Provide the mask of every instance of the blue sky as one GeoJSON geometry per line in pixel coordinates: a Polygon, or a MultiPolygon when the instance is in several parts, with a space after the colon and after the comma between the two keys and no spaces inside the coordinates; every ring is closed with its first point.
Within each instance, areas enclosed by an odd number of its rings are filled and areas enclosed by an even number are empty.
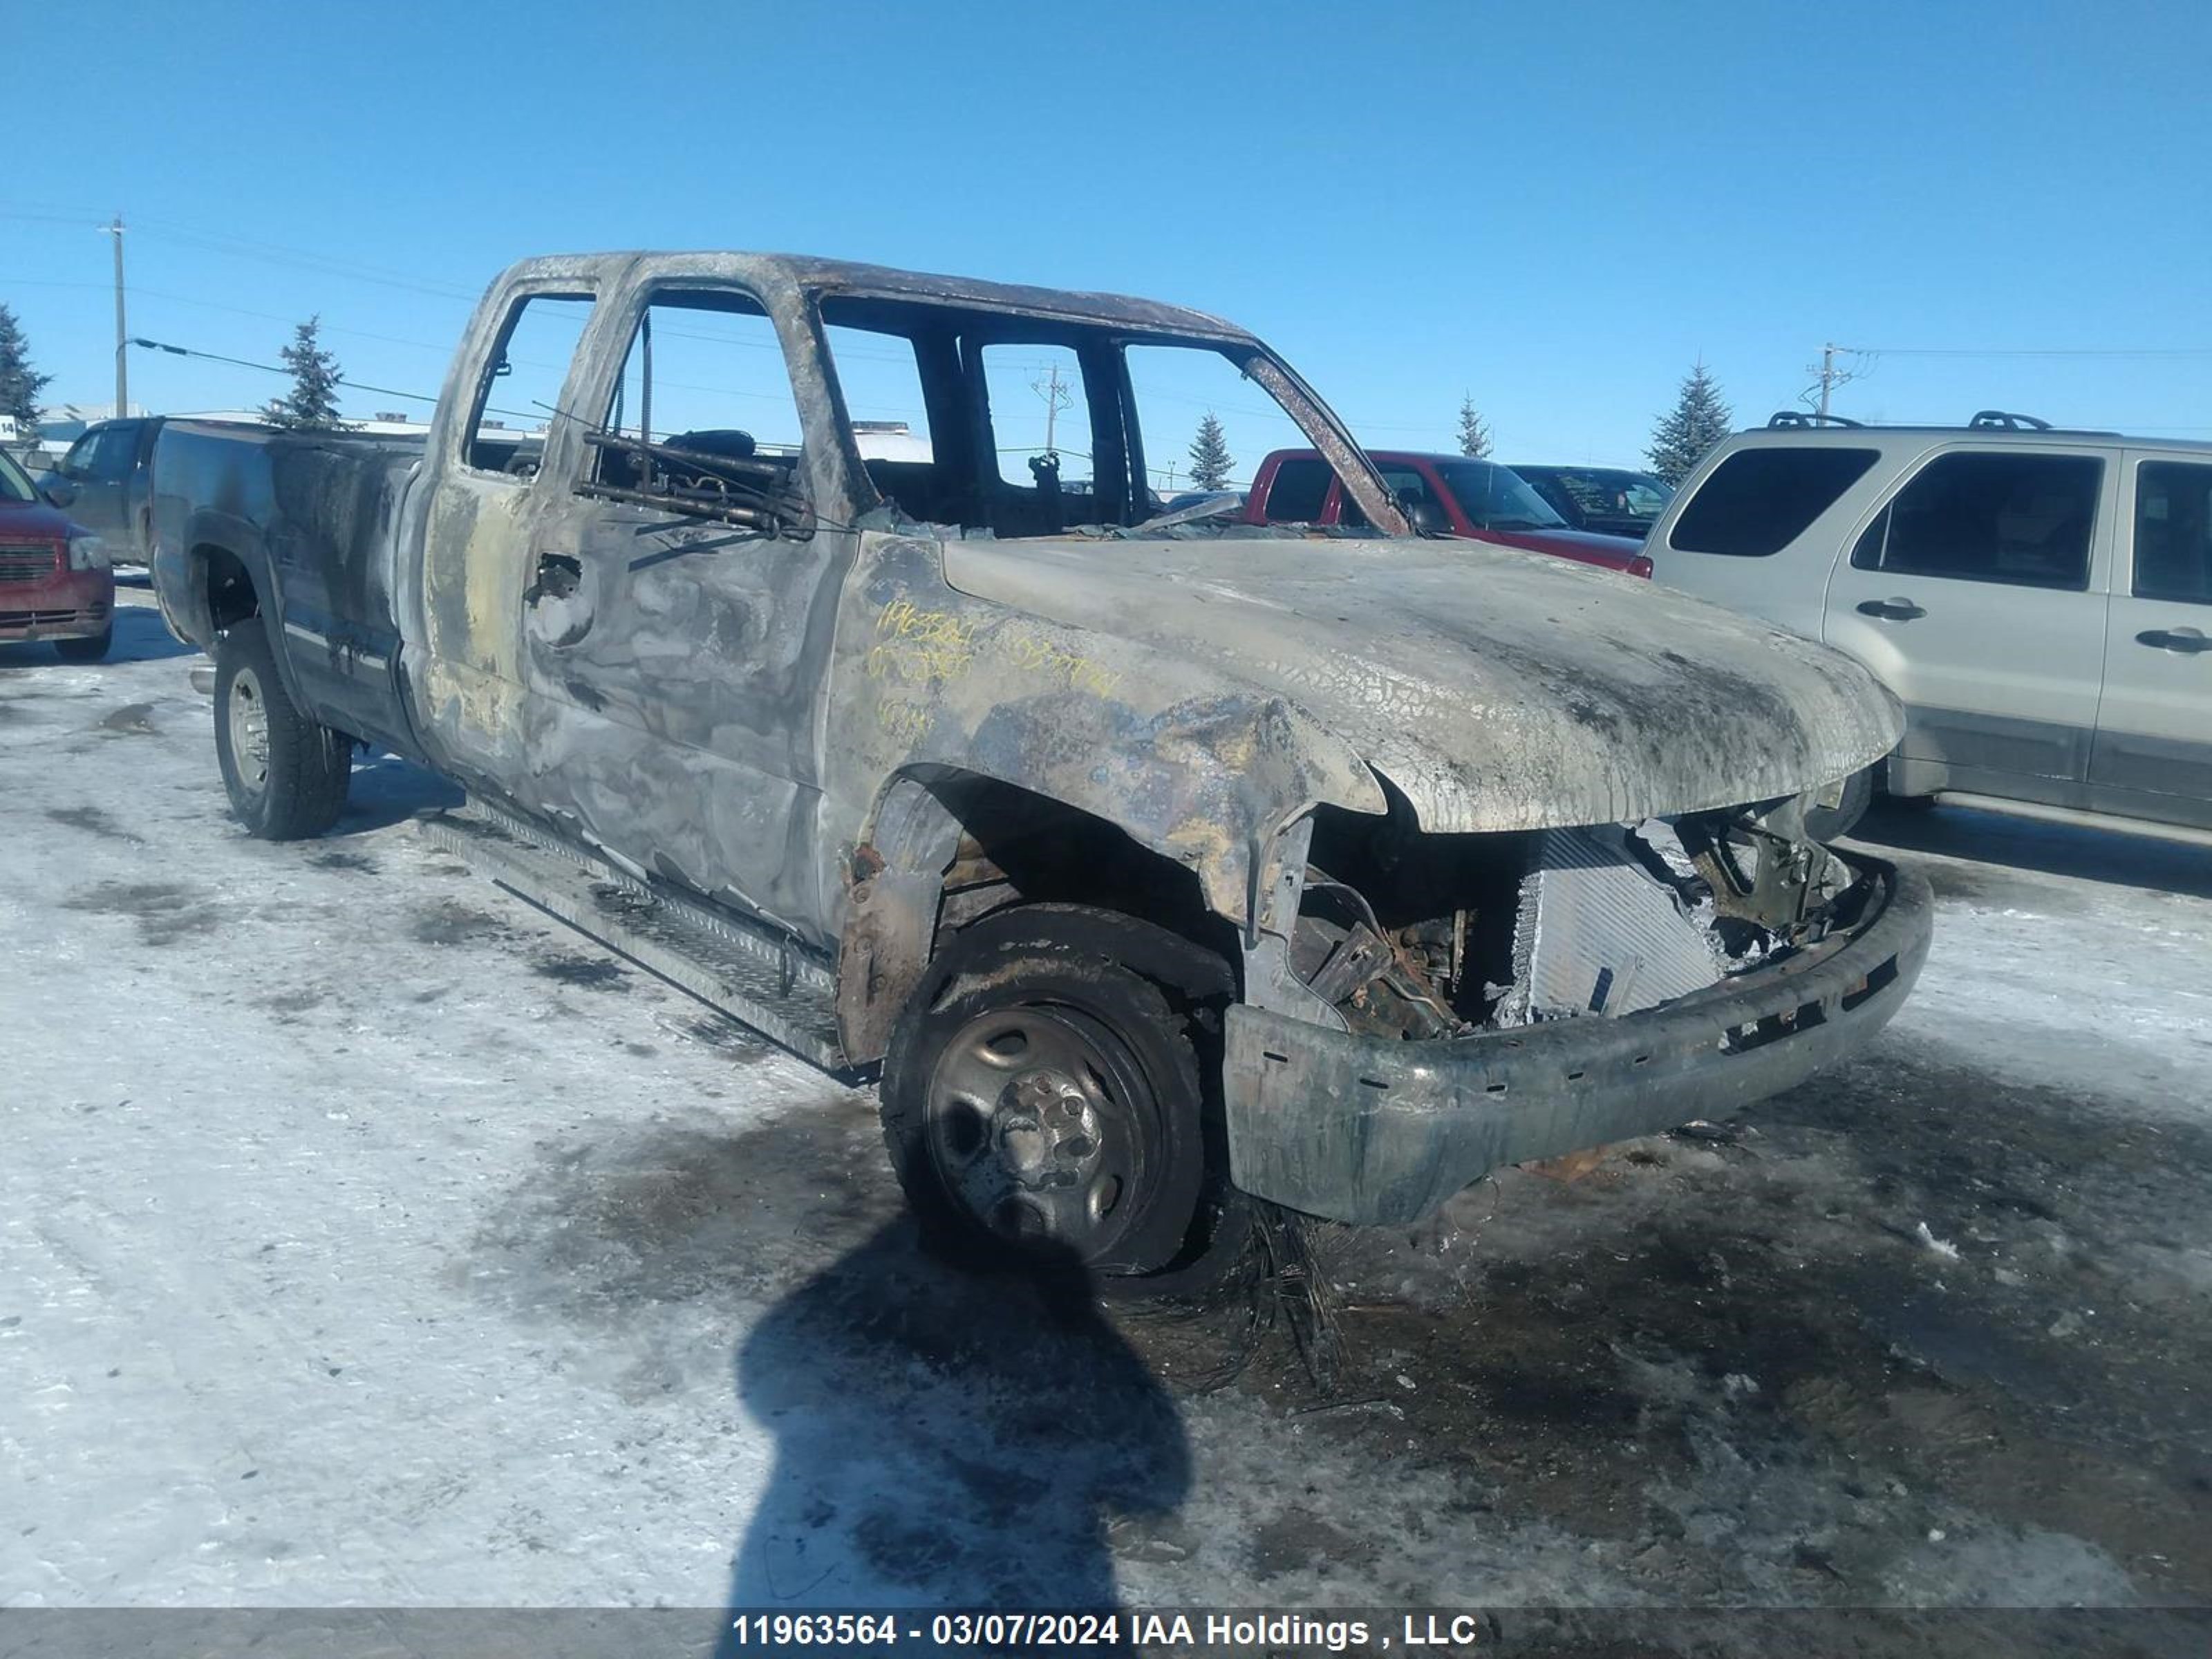
{"type": "MultiPolygon", "coordinates": [[[[118,209],[131,222],[131,331],[264,362],[312,311],[354,380],[433,393],[470,299],[506,260],[539,251],[641,246],[778,248],[1169,299],[1227,314],[1269,337],[1375,447],[1449,447],[1463,389],[1493,424],[1501,459],[1635,463],[1682,374],[1702,356],[1745,422],[1796,403],[1824,339],[1875,349],[1835,407],[1862,418],[1955,420],[1992,405],[2083,423],[2212,438],[2212,225],[2200,163],[2212,149],[2212,8],[2191,5],[1389,5],[536,4],[515,6],[11,3],[12,61],[56,76],[0,183],[0,284],[62,398],[112,396],[107,241],[93,227],[118,209]],[[1921,356],[1990,349],[2193,353],[2171,356],[1921,356]]],[[[170,410],[257,404],[277,381],[220,365],[133,353],[133,400],[170,410]]],[[[395,400],[355,393],[355,416],[395,400]]]]}

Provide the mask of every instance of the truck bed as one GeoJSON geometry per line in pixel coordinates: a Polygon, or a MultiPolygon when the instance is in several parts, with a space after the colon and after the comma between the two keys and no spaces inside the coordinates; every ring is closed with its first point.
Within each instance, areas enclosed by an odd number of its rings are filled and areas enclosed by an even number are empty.
{"type": "Polygon", "coordinates": [[[155,591],[172,631],[207,650],[219,630],[238,620],[225,611],[222,564],[193,556],[201,548],[219,547],[242,566],[262,604],[263,620],[295,702],[325,725],[403,753],[415,750],[399,690],[394,556],[400,512],[423,457],[422,438],[336,432],[297,432],[238,424],[171,421],[156,442],[153,469],[155,591]]]}

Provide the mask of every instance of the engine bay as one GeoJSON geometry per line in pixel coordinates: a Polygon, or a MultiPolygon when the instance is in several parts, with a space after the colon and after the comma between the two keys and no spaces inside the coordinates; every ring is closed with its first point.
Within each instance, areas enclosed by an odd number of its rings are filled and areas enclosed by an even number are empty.
{"type": "Polygon", "coordinates": [[[1426,836],[1395,814],[1383,822],[1325,810],[1316,817],[1305,884],[1288,956],[1291,973],[1357,1033],[1429,1040],[1567,1018],[1616,1017],[1669,1002],[1812,944],[1854,918],[1861,899],[1850,868],[1805,834],[1797,800],[1633,823],[1504,835],[1426,836]]]}

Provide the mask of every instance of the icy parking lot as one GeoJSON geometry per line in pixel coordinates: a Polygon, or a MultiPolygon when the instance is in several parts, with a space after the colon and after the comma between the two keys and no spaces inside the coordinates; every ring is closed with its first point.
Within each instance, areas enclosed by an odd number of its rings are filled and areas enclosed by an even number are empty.
{"type": "Polygon", "coordinates": [[[307,845],[252,842],[228,821],[188,657],[127,592],[114,661],[64,668],[46,647],[0,646],[0,1603],[832,1606],[886,1602],[1406,1603],[2128,1604],[2212,1598],[2212,852],[1943,810],[1883,814],[1869,833],[1929,870],[1942,901],[1935,951],[1914,1001],[1860,1060],[1736,1120],[1480,1184],[1419,1232],[1319,1238],[1338,1360],[1324,1392],[1276,1303],[1109,1317],[1078,1294],[961,1280],[915,1256],[874,1125],[872,1100],[755,1041],[495,889],[416,837],[408,817],[450,792],[391,759],[364,765],[338,830],[307,845]]]}

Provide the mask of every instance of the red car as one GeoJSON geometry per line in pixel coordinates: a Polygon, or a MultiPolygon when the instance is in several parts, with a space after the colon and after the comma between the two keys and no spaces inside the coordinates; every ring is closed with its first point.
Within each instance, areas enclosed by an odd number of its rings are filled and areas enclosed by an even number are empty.
{"type": "MultiPolygon", "coordinates": [[[[1457,455],[1375,450],[1367,453],[1387,483],[1405,503],[1417,530],[1532,550],[1650,579],[1654,567],[1636,538],[1575,531],[1519,477],[1503,465],[1457,455]]],[[[1334,471],[1316,450],[1273,451],[1261,464],[1246,501],[1245,520],[1257,524],[1297,523],[1364,526],[1358,507],[1341,492],[1334,471]]]]}
{"type": "Polygon", "coordinates": [[[104,659],[112,643],[115,594],[113,574],[101,539],[83,531],[41,495],[16,461],[0,451],[0,641],[52,640],[64,661],[87,663],[104,659]]]}

